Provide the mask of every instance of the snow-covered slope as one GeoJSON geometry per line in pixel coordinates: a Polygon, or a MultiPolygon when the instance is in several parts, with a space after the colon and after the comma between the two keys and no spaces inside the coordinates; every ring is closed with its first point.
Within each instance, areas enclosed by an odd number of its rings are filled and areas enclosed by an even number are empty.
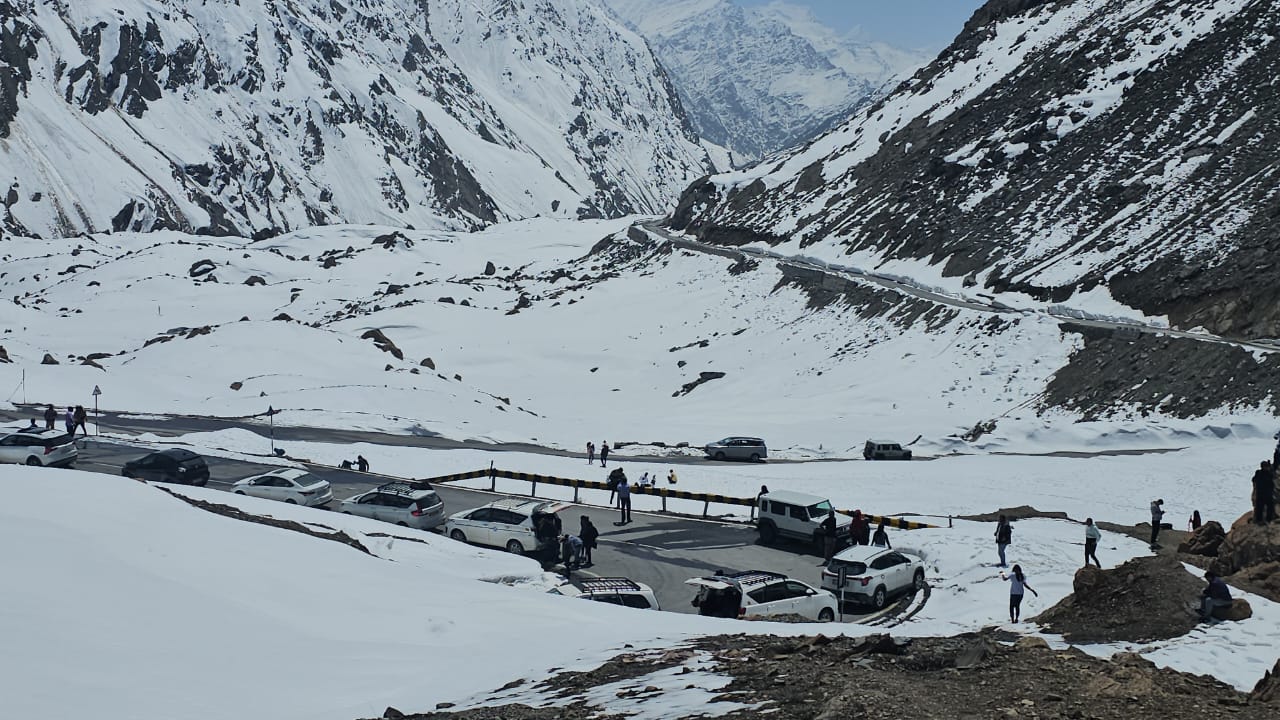
{"type": "Polygon", "coordinates": [[[767,9],[742,7],[727,0],[604,0],[609,6],[647,38],[671,76],[698,132],[707,139],[748,159],[804,142],[844,118],[891,77],[917,64],[911,54],[843,38],[822,27],[802,8],[782,5],[767,9]]]}
{"type": "Polygon", "coordinates": [[[474,228],[506,218],[608,216],[665,209],[684,185],[707,171],[708,159],[688,125],[667,79],[642,40],[609,16],[596,0],[536,0],[527,2],[448,0],[78,0],[74,2],[0,0],[0,178],[5,188],[0,228],[31,235],[64,236],[86,231],[172,229],[244,236],[341,222],[474,228]]]}
{"type": "Polygon", "coordinates": [[[1280,337],[1280,287],[1273,278],[1280,223],[1280,163],[1268,149],[1280,143],[1280,96],[1275,92],[1280,4],[1272,0],[1079,0],[1074,2],[993,0],[975,14],[960,37],[935,62],[854,119],[790,155],[701,183],[686,193],[673,224],[727,245],[763,241],[784,254],[797,252],[865,267],[911,267],[917,276],[965,277],[988,290],[1052,302],[1105,298],[1188,329],[1202,326],[1222,335],[1280,337]]]}

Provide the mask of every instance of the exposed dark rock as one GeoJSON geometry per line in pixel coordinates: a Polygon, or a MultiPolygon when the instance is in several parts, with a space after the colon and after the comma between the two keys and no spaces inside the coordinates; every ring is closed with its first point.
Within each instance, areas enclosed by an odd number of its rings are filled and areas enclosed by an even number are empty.
{"type": "Polygon", "coordinates": [[[1226,536],[1221,524],[1216,521],[1208,521],[1195,531],[1184,541],[1178,545],[1177,552],[1205,556],[1216,556],[1220,547],[1226,536]]]}
{"type": "Polygon", "coordinates": [[[230,384],[230,388],[234,391],[238,391],[243,388],[243,383],[239,381],[236,381],[230,384]]]}
{"type": "Polygon", "coordinates": [[[527,295],[521,294],[517,301],[516,305],[511,310],[507,311],[506,315],[513,315],[518,313],[522,310],[532,306],[532,301],[527,295]]]}
{"type": "MultiPolygon", "coordinates": [[[[404,356],[403,352],[389,339],[378,329],[370,329],[361,335],[360,338],[372,340],[377,347],[382,351],[390,353],[399,360],[403,360],[404,356]]],[[[392,369],[389,364],[386,369],[392,369]]]]}
{"type": "Polygon", "coordinates": [[[41,362],[42,365],[56,365],[60,363],[49,353],[45,353],[41,362]]]}
{"type": "Polygon", "coordinates": [[[420,366],[426,367],[432,370],[436,370],[436,366],[433,360],[429,357],[424,359],[420,362],[420,366]]]}
{"type": "Polygon", "coordinates": [[[256,275],[252,275],[244,281],[244,285],[251,286],[266,285],[266,281],[260,276],[256,275]]]}
{"type": "Polygon", "coordinates": [[[0,346],[0,363],[11,363],[12,361],[9,356],[6,349],[2,346],[0,346]]]}
{"type": "Polygon", "coordinates": [[[281,313],[272,318],[273,321],[286,321],[291,322],[295,320],[288,314],[286,313],[281,313]]]}
{"type": "Polygon", "coordinates": [[[191,265],[188,272],[190,277],[195,278],[206,275],[216,269],[216,264],[211,260],[207,259],[203,259],[191,265]]]}
{"type": "Polygon", "coordinates": [[[492,261],[487,262],[483,273],[487,276],[491,276],[496,274],[496,267],[492,261]]]}
{"type": "Polygon", "coordinates": [[[725,373],[713,371],[705,371],[700,373],[698,379],[684,384],[680,390],[673,393],[671,397],[677,397],[688,394],[701,385],[712,380],[719,379],[725,377],[725,373]]]}

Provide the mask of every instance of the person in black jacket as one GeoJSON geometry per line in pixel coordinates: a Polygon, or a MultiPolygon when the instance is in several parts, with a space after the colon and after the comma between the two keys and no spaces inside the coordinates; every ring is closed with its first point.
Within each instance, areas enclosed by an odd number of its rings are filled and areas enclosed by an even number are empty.
{"type": "Polygon", "coordinates": [[[833,508],[822,522],[820,526],[823,538],[824,554],[824,566],[830,563],[834,555],[837,542],[837,522],[834,510],[833,508]]]}
{"type": "Polygon", "coordinates": [[[1214,571],[1207,571],[1204,577],[1209,583],[1202,592],[1200,611],[1199,615],[1202,622],[1208,622],[1212,620],[1212,615],[1215,609],[1232,606],[1232,600],[1228,586],[1214,571]]]}
{"type": "Polygon", "coordinates": [[[1263,460],[1252,478],[1254,493],[1253,522],[1264,525],[1276,519],[1276,513],[1274,504],[1275,476],[1270,462],[1263,460]]]}
{"type": "Polygon", "coordinates": [[[584,558],[583,567],[588,567],[593,565],[592,554],[592,550],[597,547],[598,530],[586,515],[581,516],[581,524],[579,536],[583,544],[583,550],[584,558]]]}
{"type": "Polygon", "coordinates": [[[999,516],[997,528],[995,532],[995,539],[997,544],[999,557],[999,567],[1007,567],[1006,552],[1006,548],[1011,542],[1011,537],[1012,531],[1011,526],[1006,516],[1002,514],[999,516]]]}
{"type": "Polygon", "coordinates": [[[871,541],[872,545],[881,547],[892,548],[891,544],[888,538],[885,519],[881,519],[871,541]]]}
{"type": "Polygon", "coordinates": [[[53,430],[56,422],[58,413],[50,403],[46,408],[43,415],[45,422],[46,429],[53,430]]]}

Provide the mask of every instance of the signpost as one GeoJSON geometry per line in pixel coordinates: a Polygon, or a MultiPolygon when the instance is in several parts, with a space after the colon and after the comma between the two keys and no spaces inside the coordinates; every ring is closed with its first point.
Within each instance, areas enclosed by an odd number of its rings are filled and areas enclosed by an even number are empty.
{"type": "Polygon", "coordinates": [[[843,562],[837,571],[837,587],[839,591],[838,600],[839,621],[843,623],[843,613],[845,590],[847,579],[847,568],[843,562]]]}
{"type": "Polygon", "coordinates": [[[100,417],[98,403],[98,398],[102,393],[99,386],[95,385],[92,394],[94,399],[95,421],[95,436],[100,435],[100,417]]]}
{"type": "Polygon", "coordinates": [[[267,413],[269,418],[270,426],[271,450],[272,456],[275,456],[274,434],[274,415],[276,412],[270,404],[267,413]]]}

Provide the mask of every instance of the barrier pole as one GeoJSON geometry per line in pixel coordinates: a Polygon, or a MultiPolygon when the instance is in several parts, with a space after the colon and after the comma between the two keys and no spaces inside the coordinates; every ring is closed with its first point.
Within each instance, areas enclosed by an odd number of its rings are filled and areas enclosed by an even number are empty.
{"type": "Polygon", "coordinates": [[[491,493],[496,491],[496,474],[494,470],[494,464],[491,460],[489,471],[489,475],[491,482],[490,489],[491,493]]]}
{"type": "Polygon", "coordinates": [[[704,518],[708,517],[709,511],[709,505],[710,501],[708,497],[708,499],[704,500],[704,509],[702,515],[704,518]]]}
{"type": "Polygon", "coordinates": [[[536,497],[536,492],[537,480],[530,480],[531,484],[530,497],[536,497]]]}
{"type": "Polygon", "coordinates": [[[581,482],[580,480],[576,480],[574,484],[574,496],[573,503],[579,503],[579,490],[581,482]]]}

